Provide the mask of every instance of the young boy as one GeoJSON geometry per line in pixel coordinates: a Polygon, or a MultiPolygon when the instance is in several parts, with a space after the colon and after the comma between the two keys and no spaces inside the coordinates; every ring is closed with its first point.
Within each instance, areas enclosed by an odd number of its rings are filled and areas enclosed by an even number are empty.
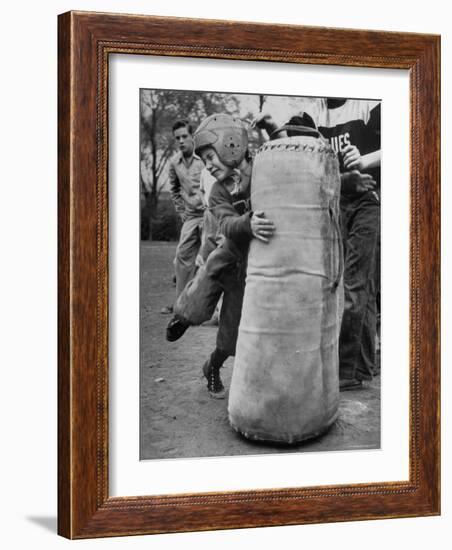
{"type": "Polygon", "coordinates": [[[215,349],[202,367],[210,396],[217,398],[224,398],[225,392],[220,376],[220,369],[229,355],[234,357],[242,307],[249,242],[254,237],[266,243],[273,236],[274,224],[264,217],[264,212],[251,212],[250,207],[250,190],[251,164],[247,152],[248,138],[246,129],[238,118],[224,114],[215,114],[205,119],[200,125],[194,135],[195,153],[200,156],[209,172],[216,180],[212,187],[209,198],[209,208],[218,223],[219,231],[224,238],[216,250],[212,252],[194,279],[181,296],[176,305],[176,315],[167,327],[167,339],[171,341],[178,340],[190,325],[199,324],[200,319],[195,320],[196,315],[189,315],[194,303],[205,304],[205,316],[209,319],[219,297],[223,292],[223,302],[221,308],[215,349]]]}

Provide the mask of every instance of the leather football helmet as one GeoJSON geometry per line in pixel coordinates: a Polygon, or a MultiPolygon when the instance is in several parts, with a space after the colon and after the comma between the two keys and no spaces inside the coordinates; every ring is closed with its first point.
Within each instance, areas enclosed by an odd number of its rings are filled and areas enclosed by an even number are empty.
{"type": "Polygon", "coordinates": [[[221,113],[214,114],[204,119],[197,129],[194,134],[194,149],[196,154],[199,155],[201,150],[208,146],[213,147],[222,163],[230,167],[237,168],[245,157],[248,145],[248,136],[247,131],[243,123],[238,117],[231,115],[221,113]]]}

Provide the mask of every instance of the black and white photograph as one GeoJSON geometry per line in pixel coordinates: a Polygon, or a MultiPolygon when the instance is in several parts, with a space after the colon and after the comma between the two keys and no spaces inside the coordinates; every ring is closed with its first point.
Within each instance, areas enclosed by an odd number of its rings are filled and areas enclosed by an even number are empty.
{"type": "Polygon", "coordinates": [[[381,102],[378,98],[288,96],[140,88],[140,168],[140,460],[379,449],[381,438],[380,405],[381,310],[380,306],[381,102]]]}

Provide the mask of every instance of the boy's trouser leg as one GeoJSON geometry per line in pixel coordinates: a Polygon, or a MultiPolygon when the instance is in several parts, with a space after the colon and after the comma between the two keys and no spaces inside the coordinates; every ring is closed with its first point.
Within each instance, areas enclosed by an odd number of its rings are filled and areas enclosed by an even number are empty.
{"type": "MultiPolygon", "coordinates": [[[[373,376],[376,372],[376,346],[377,324],[377,309],[375,288],[371,288],[363,321],[360,356],[358,362],[358,378],[363,373],[372,373],[373,376]]],[[[370,286],[374,286],[372,283],[370,286]]]]}
{"type": "Polygon", "coordinates": [[[235,355],[236,346],[243,302],[245,283],[245,268],[242,264],[232,269],[228,270],[221,274],[219,279],[223,290],[223,299],[220,312],[216,344],[217,348],[228,352],[231,357],[235,355]]]}
{"type": "Polygon", "coordinates": [[[223,365],[226,360],[230,355],[228,352],[217,348],[215,348],[215,349],[210,356],[209,360],[212,367],[212,368],[216,369],[220,369],[223,365]]]}
{"type": "Polygon", "coordinates": [[[183,224],[181,230],[180,239],[176,251],[175,264],[176,286],[176,298],[178,297],[187,284],[194,276],[196,268],[196,259],[201,243],[202,217],[194,217],[186,220],[183,224]]]}
{"type": "Polygon", "coordinates": [[[175,302],[174,313],[181,318],[185,319],[190,325],[199,325],[211,318],[223,291],[224,283],[224,272],[229,272],[234,264],[234,259],[231,254],[221,247],[219,247],[210,254],[205,264],[200,267],[193,279],[190,280],[175,302]]]}
{"type": "Polygon", "coordinates": [[[372,195],[363,198],[355,203],[343,205],[342,214],[345,259],[344,280],[344,294],[345,302],[339,342],[340,379],[371,379],[373,372],[373,363],[375,355],[375,330],[376,322],[375,299],[375,282],[374,278],[376,247],[380,223],[380,206],[378,200],[372,195]]]}
{"type": "MultiPolygon", "coordinates": [[[[376,329],[377,331],[376,348],[376,352],[377,358],[380,353],[381,347],[381,239],[379,234],[377,245],[376,259],[375,276],[376,307],[377,315],[376,329]]],[[[379,358],[376,361],[376,367],[378,373],[380,369],[380,363],[379,358]]]]}

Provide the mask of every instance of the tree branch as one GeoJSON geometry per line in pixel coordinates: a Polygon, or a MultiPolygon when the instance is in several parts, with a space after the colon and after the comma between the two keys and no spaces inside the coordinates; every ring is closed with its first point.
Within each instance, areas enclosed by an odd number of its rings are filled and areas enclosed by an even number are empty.
{"type": "Polygon", "coordinates": [[[165,165],[167,160],[170,155],[172,150],[171,146],[167,146],[162,155],[158,163],[157,164],[156,171],[157,169],[157,174],[160,174],[162,169],[162,165],[165,165]]]}
{"type": "Polygon", "coordinates": [[[141,172],[141,166],[140,168],[140,179],[141,189],[146,198],[149,193],[149,190],[148,190],[141,172]]]}

